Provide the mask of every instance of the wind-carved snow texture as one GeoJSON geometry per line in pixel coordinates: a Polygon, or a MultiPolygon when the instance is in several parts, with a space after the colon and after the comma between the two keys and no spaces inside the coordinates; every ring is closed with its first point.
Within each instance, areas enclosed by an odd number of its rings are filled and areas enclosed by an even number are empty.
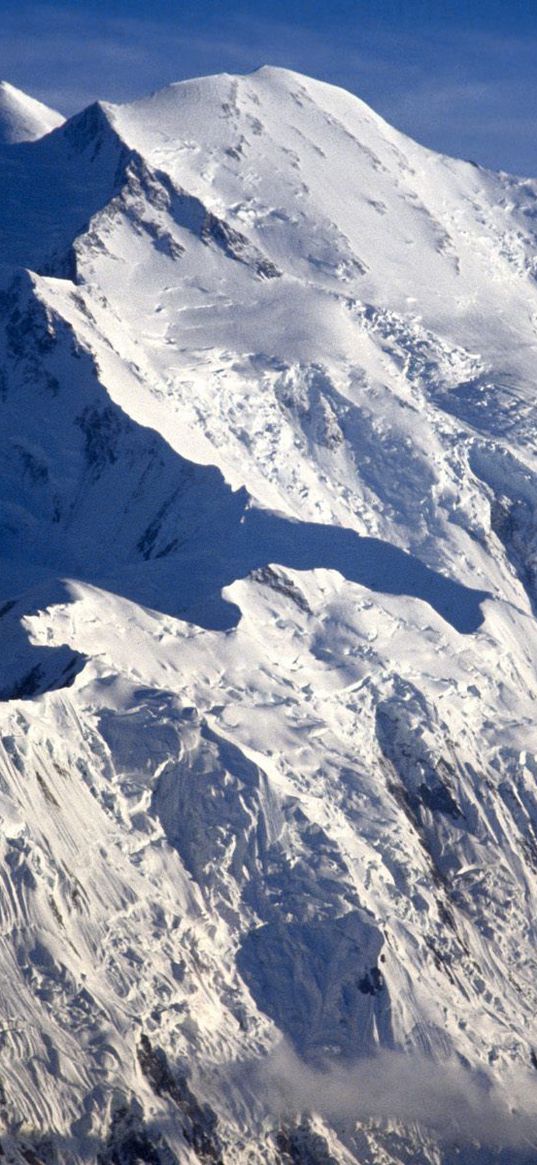
{"type": "Polygon", "coordinates": [[[535,932],[537,871],[535,350],[537,345],[536,184],[435,155],[404,138],[350,94],[282,70],[265,68],[248,77],[222,76],[181,83],[127,106],[97,103],[66,122],[8,86],[0,87],[0,412],[0,819],[0,1150],[8,1163],[48,1165],[200,1165],[530,1165],[537,1157],[535,932]]]}

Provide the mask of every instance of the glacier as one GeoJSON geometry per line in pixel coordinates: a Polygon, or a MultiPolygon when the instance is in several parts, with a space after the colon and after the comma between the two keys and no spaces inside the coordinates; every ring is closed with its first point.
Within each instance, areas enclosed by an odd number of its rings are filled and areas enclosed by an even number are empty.
{"type": "Polygon", "coordinates": [[[9,1165],[357,1165],[533,1165],[537,1159],[536,907],[537,903],[537,484],[534,370],[537,352],[537,182],[436,154],[408,139],[348,92],[282,69],[265,67],[247,76],[222,75],[182,82],[130,104],[96,103],[66,121],[5,83],[0,86],[0,627],[0,969],[0,1152],[9,1165]]]}

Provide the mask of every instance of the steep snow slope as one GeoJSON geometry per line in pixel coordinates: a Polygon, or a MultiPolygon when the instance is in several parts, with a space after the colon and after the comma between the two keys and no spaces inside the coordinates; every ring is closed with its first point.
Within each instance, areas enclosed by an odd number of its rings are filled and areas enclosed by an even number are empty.
{"type": "Polygon", "coordinates": [[[24,93],[7,82],[0,81],[0,144],[10,144],[38,139],[62,124],[65,120],[59,113],[24,93]]]}
{"type": "Polygon", "coordinates": [[[536,347],[535,184],[435,155],[401,136],[351,95],[283,70],[263,69],[249,77],[216,77],[178,84],[131,106],[94,105],[40,141],[2,149],[4,188],[0,216],[0,517],[2,920],[1,1146],[12,1162],[191,1163],[517,1165],[537,1160],[535,935],[537,855],[535,412],[533,374],[536,347]]]}

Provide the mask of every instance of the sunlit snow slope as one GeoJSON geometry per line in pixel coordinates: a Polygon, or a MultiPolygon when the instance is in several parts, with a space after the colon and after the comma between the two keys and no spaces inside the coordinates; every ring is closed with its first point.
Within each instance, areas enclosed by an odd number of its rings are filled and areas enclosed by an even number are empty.
{"type": "Polygon", "coordinates": [[[0,81],[0,144],[11,144],[38,139],[62,124],[65,120],[59,113],[27,95],[5,81],[0,81]]]}
{"type": "Polygon", "coordinates": [[[535,371],[537,356],[537,184],[439,156],[409,141],[350,94],[281,69],[264,68],[247,77],[222,76],[181,83],[127,106],[96,104],[36,141],[0,146],[0,433],[1,651],[0,1144],[7,1164],[212,1165],[529,1165],[537,1161],[537,1064],[535,919],[537,903],[537,522],[535,371]]]}

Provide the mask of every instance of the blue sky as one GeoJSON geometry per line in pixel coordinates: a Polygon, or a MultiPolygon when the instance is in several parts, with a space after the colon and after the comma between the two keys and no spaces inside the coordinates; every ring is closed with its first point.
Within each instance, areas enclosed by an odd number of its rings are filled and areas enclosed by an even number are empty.
{"type": "Polygon", "coordinates": [[[520,173],[537,175],[537,0],[331,0],[114,0],[42,0],[35,2],[0,0],[0,76],[69,114],[99,97],[115,101],[127,100],[178,79],[210,72],[246,72],[264,63],[282,65],[339,84],[355,92],[398,127],[433,148],[520,173]]]}

